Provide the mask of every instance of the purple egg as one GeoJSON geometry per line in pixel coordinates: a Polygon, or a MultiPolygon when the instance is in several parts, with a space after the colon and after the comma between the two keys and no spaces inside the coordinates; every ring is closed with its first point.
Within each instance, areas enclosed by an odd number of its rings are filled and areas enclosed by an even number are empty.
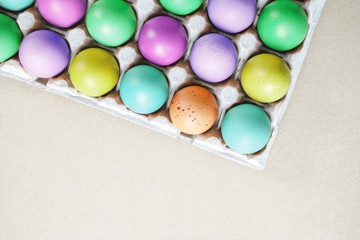
{"type": "Polygon", "coordinates": [[[238,62],[237,50],[233,42],[228,38],[220,34],[215,33],[211,33],[203,36],[198,39],[193,46],[191,50],[190,57],[190,63],[191,67],[196,75],[203,80],[209,82],[215,83],[220,82],[225,80],[231,76],[235,70],[238,62]]]}
{"type": "Polygon", "coordinates": [[[209,0],[208,9],[208,14],[211,21],[215,26],[222,31],[229,33],[237,33],[243,31],[251,25],[255,18],[257,10],[257,5],[256,0],[209,0]]]}
{"type": "Polygon", "coordinates": [[[156,64],[164,66],[172,64],[179,60],[184,54],[187,46],[187,34],[185,29],[181,23],[175,19],[167,16],[158,16],[151,19],[145,23],[140,32],[138,42],[139,49],[143,56],[148,60],[156,64]]]}
{"type": "Polygon", "coordinates": [[[87,6],[86,0],[37,0],[38,9],[45,20],[54,25],[58,27],[65,28],[71,27],[82,19],[85,14],[86,10],[86,4],[87,6]]]}
{"type": "Polygon", "coordinates": [[[61,36],[54,32],[47,30],[39,30],[29,34],[29,35],[25,37],[20,46],[19,53],[19,58],[22,65],[26,71],[40,78],[48,78],[53,77],[61,73],[65,69],[68,64],[70,56],[70,51],[68,46],[65,40],[61,36]]]}

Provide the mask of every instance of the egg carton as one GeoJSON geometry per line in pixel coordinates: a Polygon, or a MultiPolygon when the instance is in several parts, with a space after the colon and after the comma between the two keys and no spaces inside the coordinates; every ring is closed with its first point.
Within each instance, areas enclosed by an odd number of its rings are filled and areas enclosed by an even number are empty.
{"type": "MultiPolygon", "coordinates": [[[[16,20],[24,36],[36,30],[47,29],[58,33],[65,38],[71,49],[71,62],[77,53],[84,49],[91,47],[100,47],[112,53],[118,60],[120,67],[120,79],[115,89],[104,96],[96,98],[86,96],[80,93],[72,86],[67,68],[58,76],[48,79],[40,79],[28,73],[22,68],[17,55],[10,59],[0,64],[0,74],[14,78],[101,110],[163,133],[176,138],[182,139],[196,146],[223,157],[259,170],[264,169],[269,152],[277,134],[280,122],[294,89],[299,72],[309,46],[312,35],[326,0],[305,0],[296,2],[302,6],[307,13],[309,28],[307,36],[301,45],[290,51],[284,52],[277,52],[268,48],[262,43],[257,34],[256,28],[258,17],[264,7],[271,1],[267,0],[257,0],[257,15],[252,25],[246,31],[236,34],[226,34],[213,27],[207,16],[206,8],[208,1],[204,2],[198,11],[186,16],[180,16],[169,13],[163,8],[157,0],[129,0],[128,2],[136,12],[137,18],[137,27],[134,36],[125,44],[116,48],[106,47],[94,41],[87,31],[84,19],[74,27],[66,29],[59,29],[46,22],[41,16],[37,8],[36,4],[21,12],[10,12],[0,9],[0,11],[16,20]],[[222,120],[225,114],[231,107],[245,102],[257,105],[267,113],[271,120],[272,133],[269,142],[262,150],[254,154],[246,155],[233,151],[226,145],[221,136],[220,129],[222,120]],[[277,55],[287,62],[291,71],[291,83],[288,93],[280,100],[274,103],[264,104],[254,101],[245,94],[241,88],[239,79],[242,68],[249,58],[260,53],[271,53],[277,55]],[[178,62],[166,67],[154,65],[143,58],[137,46],[138,35],[143,24],[151,18],[160,15],[167,15],[179,20],[187,30],[188,36],[188,46],[185,54],[178,62]],[[132,112],[123,104],[119,95],[119,84],[126,71],[139,64],[150,64],[163,72],[169,81],[169,96],[163,107],[153,114],[143,115],[132,112]],[[238,51],[238,65],[233,75],[225,81],[217,84],[208,83],[199,79],[193,72],[189,64],[189,57],[191,48],[195,41],[204,34],[213,32],[223,34],[234,42],[238,51]],[[212,128],[200,135],[187,135],[178,130],[171,122],[168,111],[170,103],[175,93],[184,87],[191,85],[197,85],[205,87],[213,93],[217,99],[219,106],[218,118],[212,128]]],[[[88,9],[93,4],[95,0],[88,0],[88,9]]]]}

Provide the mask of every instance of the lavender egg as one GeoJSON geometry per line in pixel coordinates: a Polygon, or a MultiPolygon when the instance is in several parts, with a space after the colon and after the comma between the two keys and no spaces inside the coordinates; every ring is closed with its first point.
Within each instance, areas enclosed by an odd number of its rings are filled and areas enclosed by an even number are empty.
{"type": "Polygon", "coordinates": [[[243,31],[251,25],[255,18],[257,10],[256,0],[209,0],[208,9],[208,14],[210,19],[214,26],[224,32],[231,33],[237,33],[243,31]]]}
{"type": "Polygon", "coordinates": [[[228,38],[220,34],[215,33],[211,33],[203,36],[198,39],[193,46],[191,50],[190,57],[190,64],[192,69],[197,76],[203,80],[208,82],[215,83],[220,82],[225,80],[231,76],[235,70],[238,62],[237,50],[233,42],[228,38]]]}
{"type": "Polygon", "coordinates": [[[70,51],[68,46],[65,40],[58,34],[52,31],[46,30],[39,30],[34,32],[33,32],[26,36],[20,46],[19,53],[19,58],[22,65],[26,71],[40,78],[50,78],[55,76],[61,73],[65,69],[68,64],[70,56],[70,51]]]}
{"type": "Polygon", "coordinates": [[[142,55],[149,61],[159,65],[164,66],[172,64],[179,60],[184,54],[187,46],[187,34],[185,29],[181,23],[177,20],[173,18],[166,16],[158,16],[151,19],[145,23],[140,32],[138,42],[139,49],[142,55]]]}

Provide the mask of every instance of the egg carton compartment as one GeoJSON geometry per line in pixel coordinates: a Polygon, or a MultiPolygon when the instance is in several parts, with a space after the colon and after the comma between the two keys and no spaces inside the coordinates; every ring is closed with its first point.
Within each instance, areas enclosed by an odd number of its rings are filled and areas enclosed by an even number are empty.
{"type": "MultiPolygon", "coordinates": [[[[263,169],[276,136],[280,122],[295,86],[297,78],[314,30],[326,0],[313,0],[295,1],[303,7],[307,14],[309,27],[307,35],[302,44],[291,51],[281,52],[272,50],[264,45],[258,36],[256,27],[259,16],[264,6],[273,1],[263,0],[257,0],[257,15],[251,26],[244,31],[236,34],[227,34],[214,27],[207,16],[207,8],[208,0],[204,2],[198,10],[186,16],[175,15],[165,10],[157,0],[135,0],[127,2],[134,8],[137,18],[137,24],[135,33],[131,39],[119,47],[106,47],[92,39],[87,30],[84,17],[78,24],[70,28],[63,29],[55,27],[45,21],[40,14],[36,4],[21,12],[9,12],[0,8],[0,12],[5,14],[16,20],[24,37],[35,30],[44,29],[51,30],[61,35],[67,42],[71,51],[70,63],[79,51],[92,47],[96,47],[104,49],[111,53],[118,61],[120,68],[120,78],[115,88],[106,95],[96,98],[86,96],[80,93],[73,87],[68,72],[69,66],[58,76],[48,79],[40,79],[28,73],[22,68],[17,55],[10,59],[0,64],[0,74],[12,77],[30,84],[41,87],[48,91],[61,95],[98,109],[163,133],[167,135],[187,141],[198,147],[241,164],[257,169],[263,169]],[[271,121],[272,132],[269,142],[261,151],[249,155],[241,154],[230,149],[225,143],[221,136],[220,128],[225,113],[232,107],[242,103],[250,103],[258,106],[266,112],[271,121]],[[291,83],[287,94],[281,99],[273,103],[260,103],[253,100],[246,95],[242,89],[239,81],[242,68],[249,59],[260,53],[272,53],[282,58],[289,66],[291,73],[291,83]],[[187,31],[188,43],[184,56],[175,63],[169,66],[158,66],[148,61],[141,55],[137,42],[140,30],[149,19],[159,15],[170,16],[180,21],[187,31]],[[119,92],[120,82],[126,72],[131,68],[141,64],[145,64],[153,66],[163,72],[169,82],[169,96],[163,107],[154,113],[145,115],[138,114],[130,110],[123,104],[119,92]],[[195,75],[189,63],[189,58],[191,49],[196,40],[207,33],[219,33],[229,38],[236,46],[238,53],[238,63],[235,71],[229,79],[216,84],[203,81],[195,75]],[[183,87],[197,85],[207,88],[216,98],[218,103],[218,115],[215,123],[207,132],[197,135],[184,134],[172,124],[169,115],[169,106],[174,95],[183,87]]],[[[96,1],[87,0],[88,8],[96,1]]]]}

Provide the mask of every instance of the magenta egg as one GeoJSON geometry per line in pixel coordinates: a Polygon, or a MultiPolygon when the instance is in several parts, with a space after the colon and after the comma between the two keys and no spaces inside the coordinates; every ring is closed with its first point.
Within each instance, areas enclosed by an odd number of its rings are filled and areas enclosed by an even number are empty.
{"type": "Polygon", "coordinates": [[[203,80],[208,82],[215,83],[223,81],[230,77],[234,72],[236,68],[238,60],[237,50],[233,42],[228,38],[220,34],[216,33],[211,33],[203,36],[198,39],[194,44],[191,50],[190,57],[190,64],[192,69],[197,76],[203,80]]]}
{"type": "Polygon", "coordinates": [[[46,30],[39,30],[29,34],[29,35],[25,37],[20,46],[19,52],[19,56],[20,62],[26,71],[40,78],[48,78],[53,77],[61,73],[65,69],[68,64],[70,56],[70,51],[68,46],[65,40],[58,34],[52,31],[46,30]]]}
{"type": "Polygon", "coordinates": [[[156,64],[164,66],[172,64],[179,60],[184,54],[187,46],[187,34],[185,29],[181,23],[177,20],[171,17],[165,16],[158,16],[153,18],[146,22],[140,31],[138,42],[139,49],[141,53],[147,60],[156,64]]]}
{"type": "Polygon", "coordinates": [[[72,26],[77,23],[82,19],[85,14],[86,10],[86,0],[37,0],[38,9],[45,20],[54,25],[63,28],[67,28],[72,26]]]}
{"type": "Polygon", "coordinates": [[[255,18],[257,10],[257,5],[256,0],[209,0],[208,9],[208,14],[211,21],[215,26],[222,31],[229,33],[237,33],[243,31],[251,25],[255,18]]]}

